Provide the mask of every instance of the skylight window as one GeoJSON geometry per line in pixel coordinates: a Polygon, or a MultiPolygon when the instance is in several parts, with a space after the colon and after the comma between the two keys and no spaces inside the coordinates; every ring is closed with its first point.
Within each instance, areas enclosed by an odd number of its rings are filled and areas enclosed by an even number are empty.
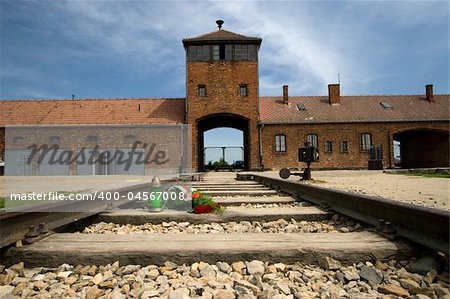
{"type": "Polygon", "coordinates": [[[390,103],[386,102],[380,102],[380,105],[385,109],[392,109],[393,107],[390,103]]]}
{"type": "Polygon", "coordinates": [[[298,111],[302,110],[306,110],[306,106],[305,108],[304,104],[300,103],[298,104],[297,105],[297,110],[300,110],[298,111]]]}

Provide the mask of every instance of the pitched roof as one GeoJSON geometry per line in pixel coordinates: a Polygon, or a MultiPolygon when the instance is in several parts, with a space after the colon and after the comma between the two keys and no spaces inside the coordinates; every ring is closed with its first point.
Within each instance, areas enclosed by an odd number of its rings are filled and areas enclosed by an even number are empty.
{"type": "Polygon", "coordinates": [[[450,95],[434,95],[435,102],[429,102],[422,96],[416,95],[384,96],[340,96],[340,104],[336,105],[330,105],[327,96],[321,97],[289,97],[289,105],[282,104],[282,97],[260,97],[260,121],[267,124],[304,123],[337,123],[360,122],[384,122],[407,121],[438,121],[442,120],[446,121],[450,120],[449,111],[450,95]],[[387,109],[380,103],[388,103],[393,107],[387,109]],[[304,110],[298,109],[296,104],[303,104],[304,110]]]}
{"type": "Polygon", "coordinates": [[[185,119],[185,99],[140,98],[138,99],[105,99],[49,100],[6,100],[0,101],[0,126],[11,125],[63,124],[163,124],[183,123],[185,119]]]}
{"type": "Polygon", "coordinates": [[[217,42],[217,41],[224,42],[245,42],[256,43],[261,44],[262,39],[258,37],[252,37],[246,36],[229,31],[221,29],[194,37],[188,38],[183,39],[183,45],[194,43],[217,42]]]}

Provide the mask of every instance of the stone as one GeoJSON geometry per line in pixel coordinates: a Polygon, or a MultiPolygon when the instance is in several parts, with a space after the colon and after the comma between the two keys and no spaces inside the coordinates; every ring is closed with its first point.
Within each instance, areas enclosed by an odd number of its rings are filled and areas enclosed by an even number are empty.
{"type": "Polygon", "coordinates": [[[385,284],[387,285],[379,286],[377,290],[381,293],[383,294],[387,294],[387,295],[391,294],[402,297],[409,297],[410,295],[410,293],[408,291],[401,287],[393,284],[385,284]]]}
{"type": "Polygon", "coordinates": [[[149,270],[149,271],[146,276],[152,280],[156,279],[160,274],[158,270],[159,269],[153,269],[149,270]]]}
{"type": "Polygon", "coordinates": [[[341,268],[342,266],[340,262],[335,260],[330,257],[326,256],[322,256],[318,258],[318,262],[320,266],[326,270],[336,270],[341,268]]]}
{"type": "Polygon", "coordinates": [[[337,271],[335,274],[335,279],[340,282],[343,283],[345,283],[345,279],[344,275],[341,271],[337,271]]]}
{"type": "Polygon", "coordinates": [[[258,287],[252,284],[251,283],[244,280],[235,280],[234,282],[235,286],[241,286],[250,289],[255,295],[261,290],[258,287]]]}
{"type": "Polygon", "coordinates": [[[6,286],[0,286],[0,298],[5,298],[12,297],[13,292],[14,288],[14,286],[4,285],[6,286]]]}
{"type": "Polygon", "coordinates": [[[254,260],[247,264],[247,270],[248,274],[253,275],[263,275],[265,271],[265,266],[263,262],[262,261],[254,260]]]}
{"type": "Polygon", "coordinates": [[[62,278],[64,279],[69,277],[73,272],[74,271],[62,271],[58,273],[57,276],[58,278],[62,278]]]}
{"type": "Polygon", "coordinates": [[[224,262],[218,262],[216,265],[219,269],[221,271],[228,274],[229,273],[232,271],[232,268],[228,263],[224,262]]]}
{"type": "Polygon", "coordinates": [[[290,295],[291,293],[291,291],[288,285],[284,283],[280,282],[278,282],[277,281],[276,286],[280,291],[286,295],[290,295]]]}
{"type": "Polygon", "coordinates": [[[375,285],[380,284],[383,280],[383,273],[379,270],[374,268],[366,267],[368,266],[363,266],[359,272],[359,276],[368,282],[375,285]]]}
{"type": "Polygon", "coordinates": [[[122,270],[122,274],[124,275],[131,274],[139,270],[142,267],[139,265],[128,265],[122,270]]]}
{"type": "Polygon", "coordinates": [[[438,271],[440,270],[440,266],[439,262],[435,259],[431,257],[427,257],[429,258],[423,258],[411,264],[411,272],[417,273],[422,275],[426,275],[427,273],[433,269],[438,271]]]}
{"type": "Polygon", "coordinates": [[[19,277],[15,277],[11,283],[10,283],[11,285],[16,286],[21,283],[23,282],[27,283],[31,279],[22,277],[17,276],[19,277]]]}
{"type": "Polygon", "coordinates": [[[282,263],[277,263],[272,266],[274,266],[276,270],[281,272],[285,271],[286,267],[286,265],[282,263]]]}
{"type": "Polygon", "coordinates": [[[95,286],[89,287],[86,293],[86,299],[95,299],[99,297],[102,292],[96,285],[95,286]]]}
{"type": "Polygon", "coordinates": [[[11,270],[15,272],[20,275],[23,273],[24,267],[24,263],[22,262],[19,263],[14,265],[9,268],[11,270]]]}
{"type": "Polygon", "coordinates": [[[200,275],[203,277],[215,277],[216,275],[216,273],[213,267],[209,265],[208,266],[204,268],[200,271],[200,275]]]}
{"type": "Polygon", "coordinates": [[[174,291],[170,292],[168,299],[189,299],[190,297],[190,296],[179,290],[174,291]]]}
{"type": "Polygon", "coordinates": [[[214,299],[234,299],[235,297],[234,292],[231,290],[219,289],[221,290],[218,290],[214,291],[213,296],[214,299]]]}
{"type": "Polygon", "coordinates": [[[340,230],[340,232],[344,233],[348,233],[351,231],[349,229],[345,227],[342,227],[338,230],[340,230]]]}
{"type": "Polygon", "coordinates": [[[42,281],[37,281],[35,282],[34,283],[34,289],[38,291],[43,290],[45,290],[49,285],[46,283],[42,281]]]}
{"type": "Polygon", "coordinates": [[[159,294],[159,292],[155,290],[147,290],[143,292],[141,296],[141,299],[147,299],[158,296],[159,294]]]}
{"type": "Polygon", "coordinates": [[[423,280],[426,284],[431,285],[434,281],[438,275],[437,271],[434,268],[427,273],[423,279],[423,280]]]}
{"type": "Polygon", "coordinates": [[[234,271],[240,274],[244,274],[244,270],[246,267],[246,265],[241,261],[237,261],[239,262],[235,262],[231,264],[231,266],[233,270],[234,271]]]}
{"type": "Polygon", "coordinates": [[[388,266],[384,263],[380,261],[377,260],[374,265],[374,267],[380,270],[385,271],[388,269],[388,266]]]}
{"type": "Polygon", "coordinates": [[[355,269],[351,269],[343,272],[344,276],[344,278],[348,281],[359,280],[360,278],[359,274],[357,273],[355,269]]]}
{"type": "Polygon", "coordinates": [[[96,285],[97,285],[103,281],[103,275],[100,273],[97,274],[97,276],[96,274],[92,280],[92,282],[96,285]]]}
{"type": "Polygon", "coordinates": [[[414,289],[415,290],[420,289],[420,285],[415,281],[410,279],[400,279],[399,281],[402,287],[406,289],[410,292],[415,293],[414,289]]]}
{"type": "Polygon", "coordinates": [[[77,281],[78,280],[76,276],[71,276],[67,278],[64,281],[65,284],[67,285],[71,285],[77,281]]]}
{"type": "Polygon", "coordinates": [[[430,285],[431,289],[433,289],[437,296],[442,297],[450,297],[450,291],[449,289],[444,287],[439,284],[432,284],[430,285]]]}
{"type": "Polygon", "coordinates": [[[97,266],[96,265],[92,265],[86,272],[87,275],[93,276],[95,275],[97,270],[97,266]]]}
{"type": "Polygon", "coordinates": [[[164,264],[164,266],[169,268],[174,269],[178,268],[178,265],[176,263],[168,261],[167,260],[164,264]]]}
{"type": "Polygon", "coordinates": [[[4,274],[0,274],[0,286],[7,285],[9,285],[12,281],[17,275],[17,273],[13,271],[9,271],[4,274]]]}
{"type": "Polygon", "coordinates": [[[423,294],[418,294],[411,296],[411,299],[432,299],[428,296],[423,294]]]}
{"type": "MultiPolygon", "coordinates": [[[[14,296],[20,295],[23,291],[24,290],[27,288],[28,284],[26,282],[22,282],[18,284],[17,284],[13,291],[12,295],[16,295],[14,296]]],[[[0,298],[2,298],[1,295],[0,298]]]]}

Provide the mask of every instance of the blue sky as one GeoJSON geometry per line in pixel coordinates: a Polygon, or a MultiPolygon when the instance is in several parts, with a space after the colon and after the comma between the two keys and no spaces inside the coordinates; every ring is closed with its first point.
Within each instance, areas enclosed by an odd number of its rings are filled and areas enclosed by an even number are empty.
{"type": "MultiPolygon", "coordinates": [[[[73,93],[78,98],[181,97],[185,97],[185,56],[181,39],[216,30],[215,19],[224,19],[224,29],[248,35],[263,37],[260,54],[260,95],[281,95],[282,85],[289,84],[290,95],[327,95],[327,84],[336,82],[340,72],[341,95],[389,94],[423,94],[425,84],[434,83],[436,93],[449,93],[449,1],[183,1],[37,1],[1,0],[0,5],[0,99],[70,98],[73,93]]],[[[242,138],[229,132],[206,144],[212,146],[224,139],[234,143],[242,138]]]]}

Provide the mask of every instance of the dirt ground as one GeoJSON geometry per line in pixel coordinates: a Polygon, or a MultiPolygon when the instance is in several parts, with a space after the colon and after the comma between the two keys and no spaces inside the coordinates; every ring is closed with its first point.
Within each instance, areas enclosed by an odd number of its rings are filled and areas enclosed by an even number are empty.
{"type": "MultiPolygon", "coordinates": [[[[397,174],[383,173],[383,171],[365,170],[336,170],[332,171],[312,171],[312,182],[304,182],[310,184],[327,188],[335,189],[391,199],[418,205],[447,210],[450,210],[450,178],[437,178],[417,176],[409,176],[402,174],[397,174]]],[[[277,172],[265,172],[265,174],[274,177],[279,177],[277,172]]],[[[291,176],[289,180],[298,180],[299,176],[291,176]]]]}

